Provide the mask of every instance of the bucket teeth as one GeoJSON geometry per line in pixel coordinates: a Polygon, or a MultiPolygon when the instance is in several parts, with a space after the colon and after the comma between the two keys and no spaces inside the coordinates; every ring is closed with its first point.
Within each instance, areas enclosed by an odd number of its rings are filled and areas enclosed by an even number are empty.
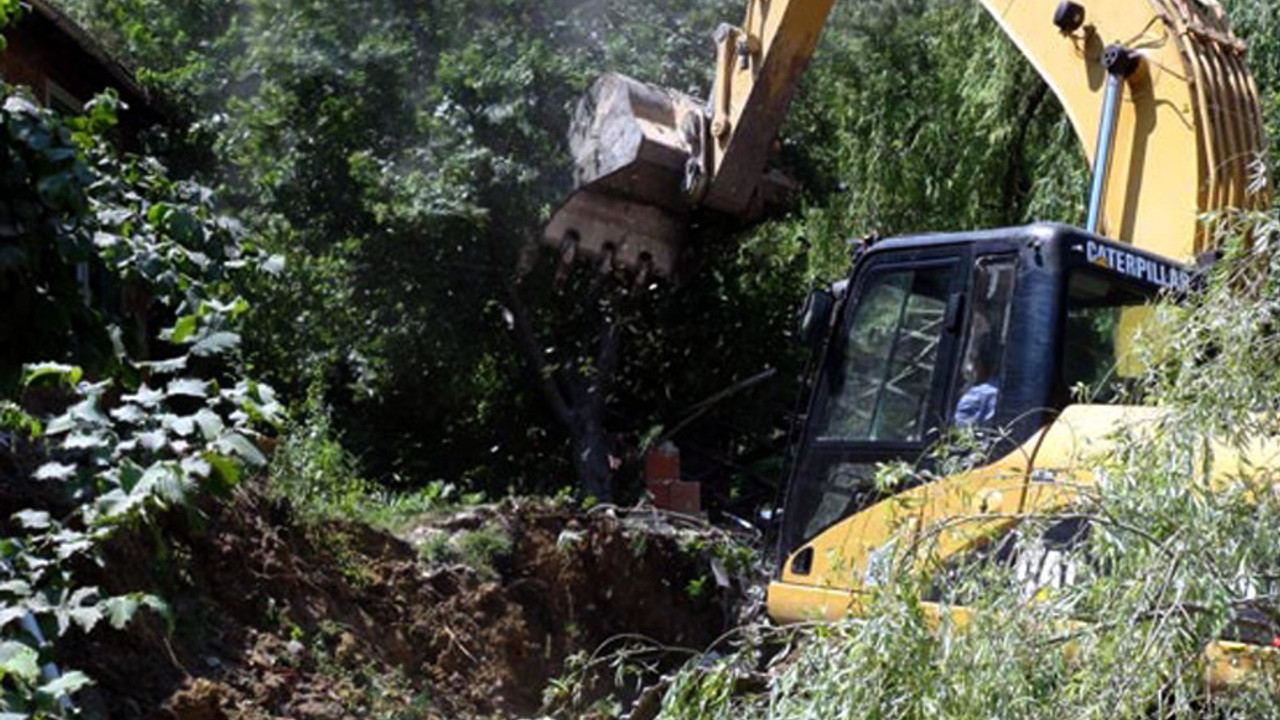
{"type": "Polygon", "coordinates": [[[570,133],[570,147],[575,162],[576,191],[557,210],[543,232],[541,246],[559,253],[562,266],[583,259],[604,268],[671,277],[677,264],[691,206],[683,191],[686,164],[693,151],[687,127],[702,122],[702,103],[691,96],[608,73],[597,80],[579,104],[570,133]],[[573,250],[564,249],[571,237],[573,250]]]}

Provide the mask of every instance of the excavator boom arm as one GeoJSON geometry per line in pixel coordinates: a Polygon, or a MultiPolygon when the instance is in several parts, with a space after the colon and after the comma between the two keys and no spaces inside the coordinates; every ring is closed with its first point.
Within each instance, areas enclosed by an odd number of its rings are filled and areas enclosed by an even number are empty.
{"type": "MultiPolygon", "coordinates": [[[[1189,260],[1213,246],[1205,216],[1227,210],[1269,205],[1269,183],[1262,166],[1265,139],[1257,90],[1244,62],[1245,45],[1230,32],[1220,7],[1211,0],[1088,0],[1083,4],[1053,0],[979,0],[1059,98],[1092,166],[1100,130],[1104,123],[1105,49],[1121,46],[1139,60],[1135,71],[1126,76],[1101,177],[1100,232],[1110,237],[1174,259],[1189,260]]],[[[765,171],[769,152],[827,19],[833,0],[750,0],[742,26],[722,26],[716,33],[716,77],[707,103],[614,75],[605,77],[582,103],[572,133],[580,189],[549,224],[543,243],[631,264],[646,263],[662,275],[673,272],[683,250],[685,226],[693,215],[707,211],[746,221],[754,220],[780,183],[765,171]]]]}

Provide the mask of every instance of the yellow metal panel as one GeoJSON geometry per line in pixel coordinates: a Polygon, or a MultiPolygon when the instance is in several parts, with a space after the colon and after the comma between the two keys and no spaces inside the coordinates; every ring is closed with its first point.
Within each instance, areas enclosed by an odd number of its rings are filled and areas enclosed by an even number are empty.
{"type": "MultiPolygon", "coordinates": [[[[1085,26],[1066,36],[1051,22],[1058,0],[979,0],[1058,96],[1092,165],[1107,75],[1099,60],[1106,45],[1119,43],[1141,55],[1143,63],[1127,82],[1118,121],[1103,214],[1105,235],[1177,260],[1189,260],[1207,248],[1202,215],[1227,208],[1258,207],[1269,201],[1269,188],[1253,196],[1246,193],[1252,158],[1263,155],[1264,139],[1256,90],[1243,62],[1244,45],[1231,34],[1219,7],[1208,0],[1087,0],[1085,26]]],[[[727,212],[745,212],[797,83],[812,54],[833,0],[749,0],[745,22],[722,37],[712,105],[711,181],[705,204],[727,212]],[[739,46],[750,50],[740,63],[739,46]]]]}
{"type": "MultiPolygon", "coordinates": [[[[1108,450],[1114,443],[1113,432],[1122,427],[1144,431],[1151,428],[1162,411],[1154,407],[1078,405],[1068,407],[1052,425],[1006,456],[986,466],[908,490],[842,520],[806,543],[815,553],[809,574],[795,575],[789,558],[778,581],[769,586],[769,614],[781,623],[814,617],[837,617],[857,608],[859,595],[875,584],[875,563],[895,561],[908,563],[917,571],[966,553],[1017,522],[1018,515],[1056,512],[1068,506],[1097,480],[1085,469],[1085,460],[1108,450]]],[[[1214,444],[1209,482],[1217,487],[1241,477],[1253,477],[1259,468],[1280,467],[1280,441],[1258,440],[1239,450],[1221,443],[1214,444]]]]}
{"type": "Polygon", "coordinates": [[[1169,29],[1152,4],[1142,0],[1135,2],[1085,2],[1086,26],[1070,37],[1063,37],[1050,22],[1058,0],[983,0],[983,3],[1060,99],[1091,163],[1101,115],[1105,73],[1099,62],[1104,46],[1118,42],[1139,51],[1146,62],[1129,80],[1120,112],[1104,211],[1104,229],[1107,236],[1177,259],[1191,257],[1200,208],[1200,173],[1198,128],[1184,64],[1169,29]]]}
{"type": "MultiPolygon", "coordinates": [[[[903,492],[833,525],[806,545],[815,551],[810,574],[797,577],[787,562],[780,579],[785,585],[809,586],[848,593],[863,588],[870,570],[869,559],[876,553],[878,563],[927,546],[928,553],[911,552],[912,562],[948,557],[967,548],[1014,522],[1013,515],[1031,508],[1043,509],[1070,501],[1068,485],[1030,481],[1030,466],[1056,474],[1059,482],[1068,479],[1068,473],[1076,473],[1083,455],[1101,449],[1105,438],[1119,423],[1148,415],[1152,409],[1081,405],[1069,407],[1053,425],[1008,455],[984,467],[903,492]]],[[[1072,476],[1074,482],[1090,483],[1090,478],[1072,476]]]]}
{"type": "Polygon", "coordinates": [[[1228,641],[1217,641],[1207,645],[1204,652],[1206,663],[1206,683],[1209,688],[1217,690],[1226,690],[1238,687],[1259,679],[1259,673],[1264,672],[1273,674],[1280,670],[1280,652],[1275,648],[1228,641]]]}
{"type": "Polygon", "coordinates": [[[716,79],[712,92],[712,140],[709,160],[713,179],[704,202],[711,207],[734,214],[744,214],[752,202],[773,141],[782,123],[800,77],[807,67],[834,0],[749,0],[747,14],[742,26],[722,36],[718,50],[716,79]],[[737,47],[741,41],[749,51],[744,62],[740,62],[737,47]]]}

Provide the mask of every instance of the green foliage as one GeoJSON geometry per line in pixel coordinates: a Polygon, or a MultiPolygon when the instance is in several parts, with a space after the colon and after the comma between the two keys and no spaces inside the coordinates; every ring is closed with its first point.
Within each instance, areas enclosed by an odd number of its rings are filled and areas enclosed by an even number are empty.
{"type": "Polygon", "coordinates": [[[289,424],[272,457],[269,473],[269,488],[276,495],[286,499],[310,521],[331,519],[356,520],[397,532],[422,516],[462,505],[475,505],[483,500],[478,494],[459,494],[452,485],[438,481],[412,488],[370,482],[361,477],[359,465],[340,440],[331,420],[331,412],[314,387],[305,405],[289,424]]]}
{"type": "MultiPolygon", "coordinates": [[[[575,101],[594,74],[611,69],[704,96],[713,67],[711,32],[719,22],[738,20],[742,3],[731,0],[663,0],[653,3],[457,0],[425,4],[380,0],[334,5],[305,0],[76,1],[70,4],[80,18],[144,68],[144,80],[177,96],[192,121],[182,143],[201,146],[202,168],[266,247],[286,261],[245,291],[253,300],[242,349],[254,368],[297,404],[317,385],[331,410],[334,429],[369,481],[447,482],[489,492],[558,489],[570,471],[565,434],[542,402],[506,328],[503,310],[515,257],[571,186],[563,136],[575,101]]],[[[846,239],[872,231],[899,233],[1081,219],[1086,177],[1078,140],[1050,91],[977,3],[884,0],[837,4],[784,131],[777,165],[802,182],[802,206],[742,237],[698,237],[702,266],[685,290],[619,293],[601,303],[582,303],[593,282],[578,277],[557,297],[547,271],[530,278],[524,288],[552,370],[590,373],[603,315],[623,330],[622,362],[607,400],[611,453],[626,459],[653,426],[675,427],[697,400],[772,366],[778,378],[713,409],[675,439],[744,493],[753,467],[777,468],[803,356],[785,342],[807,282],[835,280],[848,270],[846,239]]],[[[1264,90],[1276,85],[1272,4],[1232,3],[1238,29],[1255,45],[1251,60],[1264,90]]]]}
{"type": "MultiPolygon", "coordinates": [[[[10,22],[17,16],[21,10],[21,6],[18,0],[0,0],[0,29],[7,27],[10,22]]],[[[5,38],[0,35],[0,52],[4,52],[6,48],[7,42],[5,38]]]]}
{"type": "Polygon", "coordinates": [[[451,535],[441,532],[430,535],[419,548],[420,555],[428,564],[461,564],[474,570],[482,580],[491,581],[499,579],[498,564],[510,555],[513,547],[513,541],[508,531],[497,523],[487,523],[475,530],[465,531],[451,535]]]}
{"type": "Polygon", "coordinates": [[[103,339],[89,309],[82,303],[60,301],[79,295],[75,267],[92,256],[92,229],[88,222],[90,169],[68,126],[51,121],[50,115],[24,96],[0,87],[5,102],[0,112],[0,146],[4,155],[0,168],[0,239],[0,301],[7,310],[0,322],[0,338],[22,338],[24,342],[5,342],[0,350],[0,388],[13,388],[19,366],[25,361],[65,357],[69,353],[103,339]]]}
{"type": "Polygon", "coordinates": [[[247,303],[233,294],[238,276],[268,267],[271,259],[254,249],[237,227],[212,211],[212,192],[193,183],[172,181],[154,159],[118,157],[101,136],[114,125],[115,99],[108,95],[92,102],[82,117],[62,120],[5,89],[0,150],[14,163],[5,177],[3,252],[15,262],[7,266],[3,291],[18,311],[35,313],[4,328],[6,339],[31,329],[33,343],[6,343],[3,370],[32,393],[37,386],[62,409],[38,421],[5,400],[5,428],[24,432],[46,457],[32,477],[8,480],[44,486],[58,499],[54,506],[18,510],[0,524],[0,635],[5,657],[0,704],[11,713],[56,715],[72,709],[65,700],[90,680],[72,669],[55,676],[30,670],[53,658],[61,638],[73,629],[87,634],[104,621],[120,629],[143,607],[164,615],[169,611],[162,599],[147,595],[108,596],[78,581],[74,569],[96,562],[104,540],[149,521],[157,511],[187,504],[197,492],[227,493],[244,470],[267,462],[257,443],[259,427],[277,422],[281,410],[270,387],[244,379],[231,370],[247,303]],[[78,263],[104,278],[88,299],[75,271],[78,263]],[[123,291],[146,299],[139,307],[115,302],[123,291]],[[35,362],[45,353],[61,360],[88,361],[87,369],[71,362],[35,362]],[[174,325],[155,334],[149,323],[173,317],[174,325]]]}
{"type": "Polygon", "coordinates": [[[342,517],[351,515],[366,501],[370,493],[369,485],[360,478],[355,460],[333,436],[329,412],[314,392],[297,419],[288,426],[272,460],[269,481],[272,490],[287,498],[308,515],[342,517]]]}
{"type": "MultiPolygon", "coordinates": [[[[839,277],[848,267],[841,240],[876,232],[884,235],[1003,226],[1035,220],[1079,221],[1083,216],[1086,167],[1074,133],[1054,95],[979,4],[957,0],[929,3],[912,0],[887,0],[883,2],[837,4],[783,133],[785,163],[801,176],[813,200],[803,213],[763,232],[773,236],[803,238],[810,246],[810,275],[828,279],[839,277]]],[[[791,240],[789,253],[802,248],[791,240]]]]}
{"type": "MultiPolygon", "coordinates": [[[[597,72],[616,70],[702,95],[713,72],[712,30],[743,12],[734,0],[587,3],[447,0],[426,6],[394,0],[367,0],[341,6],[301,0],[254,0],[231,12],[226,2],[111,1],[73,4],[80,16],[146,68],[148,82],[194,89],[185,96],[217,160],[216,173],[247,225],[286,260],[280,273],[248,289],[254,299],[243,349],[255,369],[297,402],[318,382],[341,441],[359,458],[359,476],[419,483],[436,478],[491,492],[558,489],[569,472],[565,436],[537,394],[507,330],[503,310],[515,257],[570,186],[564,136],[576,98],[597,72]]],[[[805,209],[742,238],[702,236],[705,262],[687,288],[615,292],[600,304],[583,303],[591,279],[577,277],[561,296],[550,291],[550,272],[536,274],[523,286],[552,368],[585,374],[593,367],[602,316],[621,328],[623,352],[608,399],[612,453],[625,459],[653,426],[675,427],[696,401],[772,366],[780,378],[714,408],[675,440],[706,458],[727,458],[737,467],[777,466],[803,354],[785,343],[807,280],[837,278],[848,266],[843,238],[869,231],[929,230],[1016,222],[1030,218],[1071,219],[1079,213],[1082,164],[1069,128],[1052,99],[1033,104],[1034,74],[981,11],[952,1],[937,6],[904,2],[839,5],[785,132],[781,165],[806,187],[805,209]]]]}

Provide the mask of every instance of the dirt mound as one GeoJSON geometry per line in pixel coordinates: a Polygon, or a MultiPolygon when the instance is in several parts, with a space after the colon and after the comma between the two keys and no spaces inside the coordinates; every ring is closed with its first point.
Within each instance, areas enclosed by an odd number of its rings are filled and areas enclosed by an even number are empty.
{"type": "MultiPolygon", "coordinates": [[[[99,580],[106,591],[153,591],[173,604],[175,626],[150,616],[124,632],[102,631],[78,639],[67,658],[99,681],[83,702],[90,712],[117,718],[293,718],[518,716],[539,713],[548,681],[564,672],[566,660],[619,635],[644,636],[664,646],[703,649],[726,628],[725,595],[715,582],[707,547],[656,516],[621,518],[613,511],[582,512],[552,505],[511,503],[441,518],[413,531],[408,542],[363,525],[348,522],[300,523],[286,505],[245,491],[232,503],[209,503],[201,512],[171,517],[161,533],[120,543],[99,580]]],[[[686,657],[674,652],[666,666],[686,657]]]]}

